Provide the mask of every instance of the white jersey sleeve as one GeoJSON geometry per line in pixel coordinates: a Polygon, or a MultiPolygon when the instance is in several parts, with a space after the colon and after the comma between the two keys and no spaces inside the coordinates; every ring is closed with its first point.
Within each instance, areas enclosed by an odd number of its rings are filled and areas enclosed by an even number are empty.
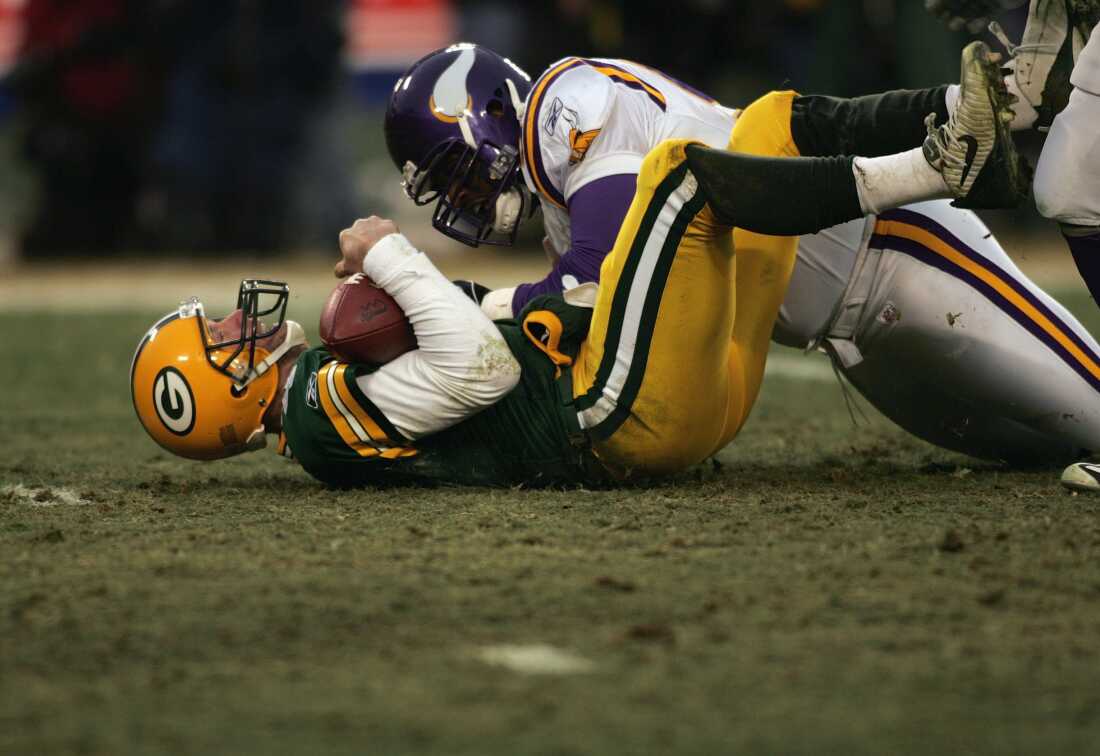
{"type": "MultiPolygon", "coordinates": [[[[534,84],[524,109],[522,145],[523,171],[529,187],[543,199],[543,205],[565,210],[572,195],[586,184],[606,176],[638,173],[646,154],[666,138],[695,138],[711,146],[725,147],[735,119],[735,112],[657,71],[627,60],[566,58],[550,67],[534,84]]],[[[553,229],[547,229],[559,248],[553,229]]]]}
{"type": "Polygon", "coordinates": [[[451,283],[402,234],[392,234],[380,240],[364,259],[364,272],[395,299],[409,319],[419,346],[357,380],[359,387],[403,436],[413,440],[449,427],[499,400],[518,383],[521,371],[500,332],[472,300],[451,283]]]}

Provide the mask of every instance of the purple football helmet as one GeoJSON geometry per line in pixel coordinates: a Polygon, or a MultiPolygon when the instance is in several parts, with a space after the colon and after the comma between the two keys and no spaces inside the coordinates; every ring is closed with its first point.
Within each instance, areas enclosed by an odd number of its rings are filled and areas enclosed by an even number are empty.
{"type": "Polygon", "coordinates": [[[530,77],[511,61],[484,47],[464,42],[430,53],[412,65],[395,86],[385,117],[384,128],[388,151],[403,176],[404,192],[420,206],[437,200],[432,220],[436,230],[473,247],[482,244],[509,245],[514,243],[520,219],[531,216],[538,205],[526,187],[519,170],[520,112],[531,85],[530,77]]]}

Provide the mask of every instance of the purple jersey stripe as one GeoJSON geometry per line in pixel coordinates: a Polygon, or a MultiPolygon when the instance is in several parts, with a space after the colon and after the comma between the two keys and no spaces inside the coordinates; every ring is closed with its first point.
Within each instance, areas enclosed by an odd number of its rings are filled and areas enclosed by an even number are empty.
{"type": "Polygon", "coordinates": [[[595,69],[617,83],[622,84],[628,87],[645,93],[663,112],[667,110],[667,103],[659,89],[622,67],[606,61],[591,59],[582,59],[584,63],[595,69]]]}
{"type": "MultiPolygon", "coordinates": [[[[585,64],[582,60],[574,58],[566,60],[551,68],[538,79],[532,89],[525,108],[521,149],[526,169],[538,194],[548,199],[563,209],[566,205],[564,195],[553,185],[542,158],[539,132],[542,107],[545,100],[543,96],[551,84],[567,71],[585,64]]],[[[552,110],[547,115],[547,133],[553,133],[553,128],[560,113],[552,110]]]]}
{"type": "MultiPolygon", "coordinates": [[[[893,250],[908,255],[963,281],[984,296],[1049,348],[1096,390],[1100,392],[1100,381],[1089,369],[1038,323],[987,283],[932,249],[916,241],[898,236],[875,233],[871,238],[869,244],[872,248],[893,250]]],[[[1052,319],[1068,337],[1076,335],[1065,328],[1061,321],[1052,319]]],[[[987,264],[983,266],[992,271],[997,267],[980,257],[987,264]]],[[[1086,348],[1084,351],[1096,360],[1095,353],[1086,348]]],[[[1009,278],[1004,278],[1005,283],[1016,283],[1009,278]]]]}
{"type": "Polygon", "coordinates": [[[1100,357],[1086,342],[1040,299],[1011,275],[987,258],[981,255],[964,243],[943,226],[927,216],[911,210],[899,208],[882,213],[878,216],[879,220],[901,222],[918,227],[937,237],[949,246],[998,278],[1053,323],[1076,346],[1096,363],[1100,365],[1100,357]]]}

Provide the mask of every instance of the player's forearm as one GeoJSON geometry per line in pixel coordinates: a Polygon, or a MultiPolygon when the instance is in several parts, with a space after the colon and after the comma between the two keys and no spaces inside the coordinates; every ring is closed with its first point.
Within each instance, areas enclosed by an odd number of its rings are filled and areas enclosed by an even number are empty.
{"type": "Polygon", "coordinates": [[[598,281],[603,260],[613,247],[619,231],[635,194],[637,178],[636,174],[626,173],[607,176],[589,182],[575,192],[569,199],[569,211],[571,248],[565,252],[549,274],[539,281],[518,286],[512,296],[512,311],[517,314],[531,299],[546,294],[556,294],[582,283],[598,281]]]}
{"type": "Polygon", "coordinates": [[[547,294],[559,294],[580,284],[599,281],[600,266],[608,250],[581,250],[573,249],[566,253],[556,267],[545,277],[539,281],[517,286],[512,297],[512,311],[518,314],[528,302],[537,297],[547,294]]]}
{"type": "Polygon", "coordinates": [[[377,243],[364,260],[364,272],[396,300],[411,323],[419,347],[360,380],[363,389],[402,433],[413,439],[444,428],[495,402],[514,387],[519,377],[519,367],[499,331],[471,299],[465,296],[400,234],[391,234],[377,243]]]}

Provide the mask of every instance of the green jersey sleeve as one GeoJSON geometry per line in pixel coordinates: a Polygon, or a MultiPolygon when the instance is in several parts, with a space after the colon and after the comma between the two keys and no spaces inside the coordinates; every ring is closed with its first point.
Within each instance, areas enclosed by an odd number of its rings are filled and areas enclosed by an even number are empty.
{"type": "Polygon", "coordinates": [[[373,369],[369,366],[340,363],[322,348],[309,350],[298,359],[292,381],[286,392],[283,430],[286,450],[312,475],[327,484],[341,486],[441,483],[498,486],[528,485],[532,486],[594,484],[606,480],[606,474],[578,436],[570,390],[561,380],[563,373],[533,336],[513,322],[496,323],[522,368],[520,383],[504,398],[454,426],[412,442],[402,436],[357,386],[356,378],[373,369]]]}
{"type": "Polygon", "coordinates": [[[360,389],[355,379],[371,367],[339,362],[322,347],[305,352],[297,361],[292,381],[286,392],[286,404],[283,421],[286,445],[292,454],[310,474],[329,483],[346,476],[336,474],[351,464],[386,463],[416,455],[419,451],[401,435],[360,389]]]}

